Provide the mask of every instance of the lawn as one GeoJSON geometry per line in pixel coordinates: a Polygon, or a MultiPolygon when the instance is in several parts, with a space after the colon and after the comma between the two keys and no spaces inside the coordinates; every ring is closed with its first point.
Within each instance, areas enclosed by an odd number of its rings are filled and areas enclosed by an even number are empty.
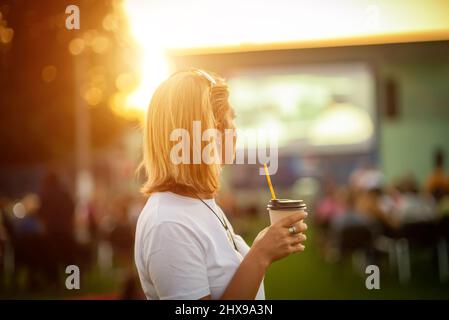
{"type": "Polygon", "coordinates": [[[365,286],[365,281],[367,274],[354,272],[350,259],[334,264],[326,263],[320,255],[314,242],[313,228],[310,228],[307,233],[308,237],[306,251],[300,254],[295,254],[273,264],[269,269],[265,278],[266,299],[449,299],[449,284],[440,284],[438,280],[438,273],[429,255],[415,257],[412,266],[412,278],[409,284],[405,285],[400,284],[394,272],[390,271],[387,261],[382,261],[380,267],[380,290],[368,290],[365,286]]]}
{"type": "MultiPolygon", "coordinates": [[[[271,265],[264,280],[266,296],[267,299],[449,299],[449,284],[440,284],[435,266],[429,255],[414,256],[412,272],[412,281],[406,285],[400,285],[394,272],[390,270],[385,258],[380,267],[380,290],[368,290],[365,286],[366,275],[361,272],[355,272],[349,259],[337,264],[326,263],[319,253],[316,244],[313,225],[309,227],[307,233],[306,252],[292,255],[271,265]]],[[[82,274],[82,289],[76,292],[66,290],[64,286],[65,275],[61,275],[61,280],[58,289],[46,288],[34,292],[23,289],[8,290],[4,285],[8,283],[7,279],[1,279],[0,298],[7,299],[77,299],[82,298],[107,299],[119,297],[124,281],[124,274],[119,270],[112,270],[108,275],[94,268],[82,274]]],[[[246,230],[245,237],[249,244],[259,232],[268,221],[257,219],[252,221],[245,220],[246,230]]]]}

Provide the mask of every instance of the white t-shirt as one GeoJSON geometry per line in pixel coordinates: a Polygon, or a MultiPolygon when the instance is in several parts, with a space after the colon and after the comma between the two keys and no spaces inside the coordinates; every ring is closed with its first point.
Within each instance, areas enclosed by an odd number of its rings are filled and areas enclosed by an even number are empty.
{"type": "MultiPolygon", "coordinates": [[[[137,223],[135,247],[135,259],[141,283],[145,294],[148,299],[182,299],[195,300],[210,294],[212,299],[220,298],[241,262],[250,248],[242,238],[235,234],[230,223],[226,220],[232,233],[239,252],[236,251],[225,229],[213,212],[203,203],[198,199],[183,196],[170,192],[160,192],[151,195],[141,213],[137,223]]],[[[205,201],[218,215],[222,219],[226,219],[223,212],[213,199],[206,199],[205,201]]],[[[263,280],[255,299],[265,299],[263,280]]]]}

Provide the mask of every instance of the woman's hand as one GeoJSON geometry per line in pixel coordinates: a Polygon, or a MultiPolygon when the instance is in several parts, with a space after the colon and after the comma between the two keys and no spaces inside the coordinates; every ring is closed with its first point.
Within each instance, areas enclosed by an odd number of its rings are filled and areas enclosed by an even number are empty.
{"type": "Polygon", "coordinates": [[[231,299],[235,300],[244,299],[253,299],[255,298],[268,266],[274,261],[282,258],[294,252],[304,251],[305,247],[300,243],[306,240],[306,236],[301,233],[307,229],[307,225],[302,221],[307,215],[305,212],[292,215],[281,220],[277,223],[262,230],[256,238],[251,248],[244,258],[220,299],[231,299]],[[291,235],[288,228],[294,225],[297,233],[291,235]]]}
{"type": "Polygon", "coordinates": [[[257,253],[258,257],[268,265],[275,261],[285,257],[292,253],[304,251],[305,247],[301,242],[305,241],[306,237],[302,232],[307,231],[307,225],[302,220],[308,215],[304,211],[287,217],[268,227],[262,230],[255,239],[251,249],[255,254],[257,253]],[[295,226],[297,233],[292,234],[288,231],[291,226],[295,226]]]}

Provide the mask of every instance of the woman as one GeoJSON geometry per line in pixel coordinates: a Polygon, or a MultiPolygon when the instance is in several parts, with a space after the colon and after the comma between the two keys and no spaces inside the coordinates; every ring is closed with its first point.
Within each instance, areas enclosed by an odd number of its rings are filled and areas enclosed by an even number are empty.
{"type": "Polygon", "coordinates": [[[194,140],[199,123],[203,132],[214,128],[219,134],[229,130],[234,131],[234,112],[228,102],[228,89],[223,79],[199,69],[194,69],[176,73],[162,83],[154,93],[149,107],[144,131],[143,160],[147,178],[143,191],[149,198],[138,219],[135,246],[135,260],[144,292],[148,299],[264,299],[263,277],[268,266],[273,262],[295,252],[303,251],[305,247],[301,243],[307,238],[302,233],[308,227],[302,221],[307,214],[293,215],[263,230],[250,249],[241,237],[235,234],[224,213],[213,200],[219,188],[220,172],[226,153],[235,153],[235,143],[222,143],[219,135],[214,136],[211,157],[219,161],[207,161],[204,157],[206,149],[211,151],[209,142],[194,140]],[[174,137],[183,132],[182,147],[194,147],[185,151],[174,137]],[[197,159],[200,154],[203,161],[189,161],[197,159]]]}

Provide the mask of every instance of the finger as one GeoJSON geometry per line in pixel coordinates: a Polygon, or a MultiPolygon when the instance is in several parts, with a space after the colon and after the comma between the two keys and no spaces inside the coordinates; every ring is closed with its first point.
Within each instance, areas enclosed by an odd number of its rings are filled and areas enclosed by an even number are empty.
{"type": "Polygon", "coordinates": [[[292,236],[292,238],[301,242],[306,241],[307,239],[306,235],[302,233],[297,233],[299,234],[294,234],[296,235],[292,236]]]}
{"type": "Polygon", "coordinates": [[[303,234],[297,234],[292,236],[291,237],[290,244],[293,245],[295,245],[300,244],[300,243],[305,241],[306,240],[306,236],[303,234]]]}
{"type": "Polygon", "coordinates": [[[295,234],[291,234],[289,237],[289,239],[294,240],[304,241],[306,240],[306,236],[302,233],[297,233],[295,234]]]}
{"type": "Polygon", "coordinates": [[[276,224],[283,227],[287,227],[291,226],[296,223],[305,218],[306,218],[307,214],[306,212],[302,211],[303,212],[296,213],[286,217],[282,219],[278,222],[276,224]]]}
{"type": "Polygon", "coordinates": [[[297,232],[303,232],[307,230],[308,228],[307,224],[304,222],[302,221],[298,223],[297,224],[296,228],[297,232]]]}
{"type": "Polygon", "coordinates": [[[298,252],[303,252],[305,250],[305,246],[302,244],[296,244],[298,245],[293,245],[289,248],[291,248],[291,252],[293,253],[298,252]]]}
{"type": "Polygon", "coordinates": [[[308,226],[307,225],[304,221],[302,221],[295,223],[292,227],[296,228],[295,229],[295,233],[300,233],[307,230],[308,226]]]}
{"type": "Polygon", "coordinates": [[[291,227],[294,227],[295,231],[296,232],[292,234],[297,234],[305,231],[309,228],[308,227],[306,223],[302,221],[296,223],[292,226],[290,226],[283,228],[288,231],[287,232],[291,235],[290,230],[291,227]]]}
{"type": "Polygon", "coordinates": [[[307,230],[308,227],[307,224],[301,221],[302,222],[296,223],[292,226],[280,228],[282,229],[282,234],[285,236],[293,236],[301,233],[307,230]],[[291,228],[294,227],[295,231],[296,232],[292,233],[290,228],[291,228]]]}

